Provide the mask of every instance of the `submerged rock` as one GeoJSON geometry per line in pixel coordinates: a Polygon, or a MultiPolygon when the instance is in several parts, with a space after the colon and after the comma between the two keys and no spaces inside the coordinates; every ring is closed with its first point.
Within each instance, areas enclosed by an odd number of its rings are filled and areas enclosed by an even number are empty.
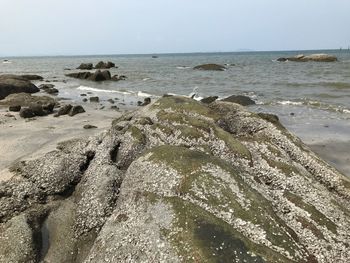
{"type": "Polygon", "coordinates": [[[335,62],[338,60],[336,56],[325,54],[313,54],[311,55],[306,55],[308,56],[303,55],[299,55],[292,57],[282,58],[278,58],[277,61],[282,62],[290,61],[297,62],[307,62],[311,61],[316,62],[335,62]]]}
{"type": "Polygon", "coordinates": [[[201,99],[201,102],[207,104],[209,104],[217,100],[218,98],[218,96],[211,96],[201,99]]]}
{"type": "Polygon", "coordinates": [[[227,68],[225,66],[216,64],[202,64],[204,65],[200,65],[193,68],[196,70],[200,70],[215,71],[225,71],[227,68]]]}
{"type": "Polygon", "coordinates": [[[40,227],[28,229],[27,237],[41,234],[36,230],[46,226],[50,246],[40,259],[40,251],[30,248],[36,244],[30,238],[23,238],[21,232],[13,231],[3,239],[6,245],[21,241],[24,255],[10,254],[0,248],[0,259],[5,258],[5,262],[17,262],[19,256],[43,261],[74,262],[349,262],[350,200],[350,181],[310,151],[300,140],[285,129],[274,115],[253,113],[238,104],[220,101],[215,101],[208,105],[188,98],[173,96],[163,98],[137,111],[131,112],[113,121],[112,126],[109,130],[91,138],[82,138],[60,143],[56,151],[51,152],[38,159],[19,162],[11,169],[17,176],[6,182],[0,183],[0,230],[9,233],[12,220],[21,217],[28,217],[31,224],[40,227]],[[47,220],[43,226],[43,214],[47,220]]]}

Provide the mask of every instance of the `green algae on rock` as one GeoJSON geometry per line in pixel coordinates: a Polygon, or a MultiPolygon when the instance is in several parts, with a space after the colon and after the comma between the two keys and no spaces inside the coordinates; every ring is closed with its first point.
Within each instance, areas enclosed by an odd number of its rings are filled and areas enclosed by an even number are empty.
{"type": "Polygon", "coordinates": [[[35,160],[28,160],[13,166],[16,177],[0,184],[0,228],[5,235],[0,234],[0,244],[7,248],[19,240],[25,254],[21,255],[17,250],[0,249],[0,257],[5,262],[27,261],[32,262],[60,259],[72,262],[350,262],[350,228],[350,181],[308,149],[299,139],[285,129],[274,115],[251,113],[238,104],[219,101],[206,104],[184,97],[171,96],[162,98],[152,104],[113,121],[111,129],[92,138],[80,138],[59,144],[57,150],[35,160]],[[28,237],[46,235],[50,241],[44,245],[28,237]],[[51,222],[59,222],[64,225],[60,234],[51,222]],[[14,230],[12,222],[19,222],[20,231],[14,230]],[[23,225],[24,218],[32,223],[23,225]],[[42,226],[48,226],[44,234],[42,226]]]}

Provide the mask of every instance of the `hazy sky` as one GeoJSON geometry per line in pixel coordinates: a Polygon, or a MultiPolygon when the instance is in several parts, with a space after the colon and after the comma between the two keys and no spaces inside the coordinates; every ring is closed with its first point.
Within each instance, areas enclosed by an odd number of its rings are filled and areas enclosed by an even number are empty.
{"type": "Polygon", "coordinates": [[[241,49],[264,50],[327,49],[350,46],[350,0],[122,0],[0,0],[0,56],[21,55],[119,54],[128,53],[202,52],[211,51],[235,51],[241,49]]]}

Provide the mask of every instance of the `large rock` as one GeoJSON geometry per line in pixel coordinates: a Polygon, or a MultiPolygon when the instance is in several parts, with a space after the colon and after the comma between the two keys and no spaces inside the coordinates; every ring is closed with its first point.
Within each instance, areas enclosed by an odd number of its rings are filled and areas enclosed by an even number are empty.
{"type": "Polygon", "coordinates": [[[199,70],[216,71],[225,71],[227,68],[225,66],[216,64],[205,64],[201,65],[194,67],[194,69],[199,70]]]}
{"type": "Polygon", "coordinates": [[[14,93],[18,93],[22,92],[29,93],[34,93],[39,91],[39,89],[32,83],[28,80],[25,79],[21,77],[12,77],[8,75],[3,75],[2,77],[0,74],[0,100],[4,99],[7,96],[14,93]]]}
{"type": "Polygon", "coordinates": [[[4,99],[0,101],[0,105],[9,106],[15,105],[18,106],[27,107],[33,104],[39,104],[44,106],[47,105],[53,105],[57,104],[56,100],[53,98],[46,96],[34,96],[30,94],[24,93],[20,93],[16,94],[12,94],[8,96],[4,99]]]}
{"type": "Polygon", "coordinates": [[[78,67],[76,68],[78,69],[85,70],[89,70],[93,69],[93,64],[91,63],[83,63],[78,67]]]}
{"type": "Polygon", "coordinates": [[[91,81],[95,81],[99,82],[100,81],[111,80],[111,76],[110,72],[106,70],[104,71],[97,70],[95,73],[88,72],[84,72],[72,73],[66,74],[66,76],[74,78],[90,80],[91,81]]]}
{"type": "Polygon", "coordinates": [[[115,67],[115,64],[114,63],[109,61],[107,62],[99,61],[101,62],[99,62],[95,65],[95,69],[109,69],[115,67]]]}
{"type": "Polygon", "coordinates": [[[97,71],[88,78],[88,80],[95,81],[97,82],[102,81],[111,80],[111,76],[110,72],[106,70],[104,71],[97,70],[97,71]]]}
{"type": "Polygon", "coordinates": [[[223,99],[222,101],[235,103],[239,104],[243,106],[247,106],[257,104],[252,99],[246,96],[240,95],[232,95],[228,97],[223,99]]]}
{"type": "MultiPolygon", "coordinates": [[[[279,122],[277,117],[267,114],[255,114],[234,103],[216,101],[207,105],[188,98],[173,96],[162,98],[150,105],[116,119],[109,130],[91,138],[82,138],[60,143],[56,151],[51,152],[38,159],[19,162],[10,169],[18,175],[0,185],[0,227],[2,231],[11,234],[6,236],[6,244],[13,244],[23,239],[20,232],[10,230],[11,221],[21,216],[30,215],[31,225],[38,225],[34,229],[46,229],[41,235],[48,237],[47,247],[30,250],[34,242],[27,238],[21,245],[27,253],[25,258],[45,262],[122,262],[349,262],[350,226],[350,181],[314,154],[296,137],[287,131],[279,122]],[[46,222],[39,221],[44,210],[46,222]]],[[[7,258],[7,254],[0,249],[1,257],[7,262],[16,261],[17,257],[7,258]]]]}
{"type": "Polygon", "coordinates": [[[281,58],[277,59],[277,61],[282,62],[290,61],[297,62],[307,62],[311,61],[316,62],[335,62],[337,61],[337,57],[332,55],[324,54],[314,54],[310,55],[306,55],[308,56],[302,55],[298,55],[293,57],[281,58]]]}

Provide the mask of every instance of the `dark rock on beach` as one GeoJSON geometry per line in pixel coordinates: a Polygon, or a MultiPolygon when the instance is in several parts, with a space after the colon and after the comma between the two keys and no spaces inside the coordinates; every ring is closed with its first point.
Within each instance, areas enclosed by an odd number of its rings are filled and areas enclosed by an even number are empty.
{"type": "Polygon", "coordinates": [[[99,97],[95,96],[96,97],[91,97],[89,98],[90,102],[99,102],[99,97]]]}
{"type": "Polygon", "coordinates": [[[77,138],[59,144],[56,150],[37,158],[18,162],[11,169],[15,176],[6,182],[0,182],[0,262],[243,262],[350,262],[349,246],[350,242],[350,180],[322,160],[280,124],[276,125],[276,118],[270,115],[258,115],[237,104],[221,101],[205,104],[186,97],[171,96],[162,98],[152,104],[114,120],[109,131],[87,138],[77,138]]]}
{"type": "Polygon", "coordinates": [[[35,117],[35,114],[31,108],[21,108],[20,112],[19,113],[20,117],[25,118],[30,118],[35,117]]]}
{"type": "Polygon", "coordinates": [[[201,99],[201,102],[207,104],[209,104],[217,100],[218,98],[218,96],[211,96],[201,99]]]}
{"type": "Polygon", "coordinates": [[[39,87],[39,89],[44,90],[46,93],[51,94],[57,95],[59,92],[59,90],[53,87],[56,85],[50,84],[41,84],[39,87]]]}
{"type": "Polygon", "coordinates": [[[7,96],[14,93],[22,93],[20,92],[29,93],[35,93],[39,91],[38,87],[37,87],[32,83],[28,80],[20,76],[10,75],[0,75],[0,100],[4,99],[7,96]]]}
{"type": "Polygon", "coordinates": [[[255,101],[246,96],[240,95],[233,95],[221,100],[227,102],[231,102],[239,104],[243,106],[255,105],[255,101]]]}
{"type": "Polygon", "coordinates": [[[60,116],[69,114],[69,113],[71,110],[73,106],[69,104],[65,105],[64,105],[60,107],[58,111],[55,115],[55,117],[59,117],[60,116]]]}
{"type": "Polygon", "coordinates": [[[151,98],[147,97],[148,98],[145,98],[143,102],[139,101],[137,103],[138,106],[146,106],[151,103],[151,98]]]}
{"type": "Polygon", "coordinates": [[[73,106],[69,113],[69,117],[70,115],[71,117],[81,113],[84,113],[85,112],[84,108],[80,105],[75,105],[77,106],[73,106]]]}
{"type": "Polygon", "coordinates": [[[93,125],[87,124],[88,125],[84,125],[83,128],[86,129],[95,129],[99,127],[93,125]]]}
{"type": "Polygon", "coordinates": [[[83,63],[78,67],[77,68],[77,69],[86,70],[92,70],[93,68],[93,64],[91,63],[83,63]]]}
{"type": "Polygon", "coordinates": [[[202,64],[204,65],[200,65],[193,68],[196,70],[200,70],[215,71],[225,71],[227,68],[225,66],[216,64],[202,64]]]}
{"type": "Polygon", "coordinates": [[[325,54],[314,54],[310,55],[298,55],[293,57],[279,58],[278,57],[277,61],[282,62],[290,61],[297,62],[311,62],[309,61],[316,62],[335,62],[338,60],[336,56],[325,54]]]}
{"type": "Polygon", "coordinates": [[[19,105],[11,105],[13,106],[9,106],[9,111],[15,112],[19,112],[21,110],[21,106],[19,105]]]}

